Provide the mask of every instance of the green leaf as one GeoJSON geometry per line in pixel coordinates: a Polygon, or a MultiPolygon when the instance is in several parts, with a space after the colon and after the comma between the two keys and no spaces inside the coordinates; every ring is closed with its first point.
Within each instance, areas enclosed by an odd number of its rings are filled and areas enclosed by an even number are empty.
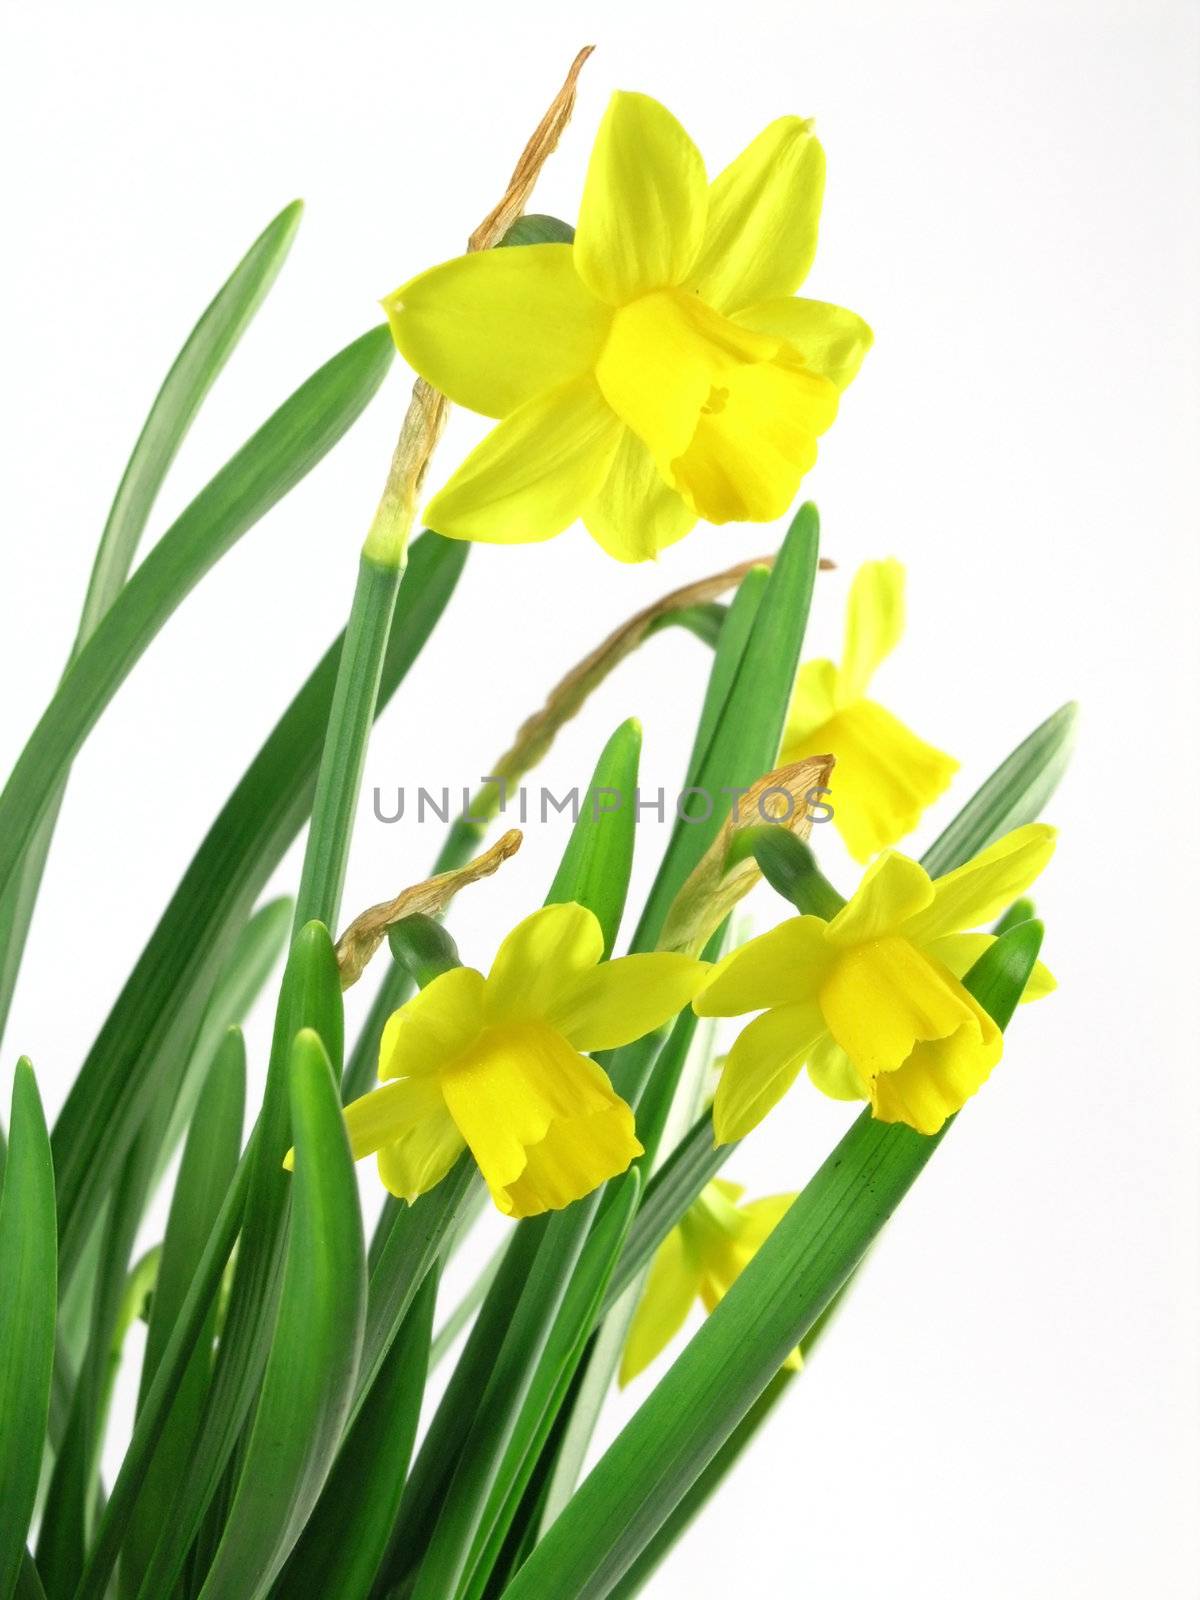
{"type": "Polygon", "coordinates": [[[608,1593],[608,1600],[631,1600],[640,1593],[681,1536],[700,1514],[782,1401],[799,1373],[793,1369],[780,1368],[731,1434],[623,1576],[608,1593]]]}
{"type": "MultiPolygon", "coordinates": [[[[169,372],[153,404],[120,483],[101,536],[71,657],[80,651],[125,582],[145,526],[171,464],[212,385],[276,278],[298,229],[302,208],[298,201],[281,212],[260,235],[199,320],[169,372]]],[[[0,902],[0,929],[6,930],[0,945],[0,1035],[4,1029],[62,796],[61,788],[52,798],[45,817],[0,902]]]]}
{"type": "Polygon", "coordinates": [[[293,941],[276,1011],[266,1085],[250,1151],[250,1176],[239,1248],[214,1369],[209,1402],[186,1476],[178,1481],[173,1519],[153,1557],[142,1587],[147,1597],[168,1591],[187,1556],[190,1543],[203,1526],[198,1550],[192,1554],[194,1588],[214,1552],[224,1520],[224,1505],[219,1490],[261,1386],[262,1375],[273,1348],[272,1334],[284,1265],[288,1212],[294,1187],[283,1164],[294,1139],[291,1124],[296,1036],[315,1033],[334,1072],[340,1076],[344,1027],[340,975],[329,929],[314,920],[300,928],[293,941]]]}
{"type": "MultiPolygon", "coordinates": [[[[260,893],[309,813],[341,649],[339,640],[326,654],[281,719],[219,815],[193,859],[92,1048],[58,1118],[53,1135],[59,1202],[61,1270],[64,1280],[79,1259],[100,1208],[160,1082],[173,1080],[194,1042],[210,996],[260,893]]],[[[459,576],[470,546],[427,533],[413,544],[398,603],[380,692],[380,709],[401,682],[439,619],[459,576]]]]}
{"type": "Polygon", "coordinates": [[[208,1081],[219,1053],[227,1047],[229,1029],[241,1027],[286,948],[295,910],[289,897],[283,895],[263,905],[251,917],[237,937],[231,953],[213,989],[180,1083],[168,1127],[157,1157],[155,1187],[193,1119],[199,1097],[208,1081]]]}
{"type": "Polygon", "coordinates": [[[155,399],[119,485],[100,542],[80,625],[81,640],[88,638],[125,584],[136,550],[166,475],[210,390],[274,282],[290,250],[304,211],[298,200],[285,207],[261,233],[197,322],[167,375],[155,399]]]}
{"type": "MultiPolygon", "coordinates": [[[[583,1249],[536,1367],[484,1508],[467,1568],[469,1578],[459,1591],[465,1600],[480,1600],[554,1424],[588,1346],[602,1294],[615,1265],[640,1196],[641,1174],[635,1167],[611,1185],[611,1195],[583,1249]]],[[[493,1384],[503,1381],[493,1373],[493,1384]]],[[[546,1248],[553,1248],[548,1235],[546,1248]]]]}
{"type": "Polygon", "coordinates": [[[17,1065],[13,1089],[9,1145],[0,1205],[0,1420],[0,1600],[15,1594],[26,1557],[26,1538],[37,1492],[48,1411],[54,1348],[56,1300],[56,1239],[54,1219],[54,1175],[46,1126],[32,1067],[25,1057],[17,1065]]]}
{"type": "Polygon", "coordinates": [[[482,1394],[485,1390],[503,1340],[516,1315],[520,1299],[545,1236],[548,1217],[541,1217],[512,1228],[502,1263],[481,1308],[420,1447],[405,1488],[381,1590],[400,1584],[415,1569],[425,1552],[482,1394]]]}
{"type": "Polygon", "coordinates": [[[240,1223],[243,1229],[237,1264],[202,1427],[183,1476],[176,1479],[172,1518],[163,1526],[139,1592],[146,1600],[169,1594],[212,1500],[259,1389],[271,1342],[282,1264],[281,1248],[291,1184],[282,1164],[289,1137],[286,1095],[292,1043],[300,1030],[316,1031],[330,1056],[340,1057],[342,1027],[340,982],[331,939],[321,924],[309,924],[294,939],[277,1010],[264,1104],[248,1147],[227,1194],[142,1407],[75,1600],[103,1596],[135,1500],[146,1477],[195,1346],[202,1334],[240,1223]]]}
{"type": "Polygon", "coordinates": [[[774,566],[765,581],[752,572],[744,582],[763,583],[762,598],[750,617],[752,598],[743,609],[736,598],[727,625],[734,627],[728,652],[721,643],[713,667],[713,688],[706,700],[686,788],[700,791],[676,825],[633,942],[634,950],[653,950],[674,897],[716,837],[732,806],[733,791],[747,788],[775,764],[800,655],[818,564],[819,524],[815,507],[808,503],[796,514],[774,566]],[[714,703],[725,681],[729,685],[717,710],[714,703]],[[734,651],[740,639],[744,646],[734,662],[734,651]]]}
{"type": "Polygon", "coordinates": [[[338,923],[345,876],[369,738],[374,721],[385,654],[403,571],[403,563],[378,563],[364,552],[360,558],[350,614],[347,623],[319,770],[297,894],[297,919],[304,922],[317,920],[332,928],[338,923]]]}
{"type": "MultiPolygon", "coordinates": [[[[184,1305],[189,1287],[198,1275],[206,1246],[232,1184],[240,1151],[245,1105],[245,1047],[239,1030],[230,1028],[211,1062],[195,1104],[170,1207],[148,1327],[137,1409],[142,1409],[184,1305]]],[[[172,1513],[177,1485],[194,1444],[208,1392],[216,1318],[216,1304],[212,1304],[178,1389],[151,1469],[139,1495],[124,1540],[120,1574],[122,1595],[135,1596],[164,1523],[172,1513]]]]}
{"type": "MultiPolygon", "coordinates": [[[[770,581],[771,569],[765,566],[751,568],[740,583],[728,608],[714,646],[714,653],[686,771],[685,787],[696,783],[700,768],[711,746],[714,734],[742,662],[770,581]]],[[[669,619],[674,620],[681,614],[672,612],[669,619]]]]}
{"type": "Polygon", "coordinates": [[[193,501],[152,550],[119,593],[71,665],[18,760],[0,799],[0,892],[7,885],[82,744],[130,670],[176,608],[217,561],[330,451],[364,410],[390,368],[394,348],[387,328],[376,328],[353,343],[314,374],[272,416],[193,501]]]}
{"type": "Polygon", "coordinates": [[[611,955],[623,912],[631,873],[636,829],[635,796],[642,740],[641,724],[632,718],[619,726],[604,747],[581,805],[580,813],[547,896],[547,904],[574,901],[589,908],[596,916],[604,933],[604,960],[611,955]]]}
{"type": "Polygon", "coordinates": [[[340,1600],[366,1600],[384,1556],[396,1517],[415,1438],[427,1374],[438,1274],[436,1267],[426,1274],[398,1336],[394,1339],[370,1393],[370,1404],[363,1407],[348,1433],[316,1507],[273,1593],[275,1600],[308,1600],[314,1596],[336,1597],[340,1600]]]}
{"type": "Polygon", "coordinates": [[[386,1361],[387,1353],[407,1317],[422,1282],[441,1257],[481,1183],[471,1154],[464,1152],[445,1179],[410,1206],[398,1202],[396,1209],[384,1208],[392,1220],[371,1263],[367,1324],[361,1368],[362,1376],[359,1404],[369,1404],[370,1389],[386,1361]]]}
{"type": "Polygon", "coordinates": [[[65,1429],[47,1491],[37,1547],[37,1568],[52,1600],[73,1595],[82,1572],[92,1510],[98,1487],[98,1466],[113,1378],[113,1350],[120,1351],[120,1323],[126,1298],[129,1263],[152,1180],[155,1151],[169,1115],[170,1097],[164,1090],[126,1156],[103,1220],[91,1296],[88,1336],[72,1395],[65,1429]]]}
{"type": "Polygon", "coordinates": [[[930,876],[941,876],[958,866],[1013,829],[1037,818],[1058,786],[1071,756],[1078,706],[1072,701],[1055,712],[1018,746],[982,786],[921,859],[930,876]]]}
{"type": "MultiPolygon", "coordinates": [[[[932,1155],[954,1119],[937,1136],[923,1137],[904,1125],[879,1123],[867,1111],[860,1116],[605,1455],[504,1592],[505,1600],[542,1600],[549,1595],[570,1595],[573,1600],[601,1600],[632,1565],[770,1383],[789,1352],[821,1315],[932,1155]]],[[[1002,1029],[1011,1017],[1037,958],[1042,929],[1033,921],[1013,930],[992,945],[963,981],[1002,1029]]]]}
{"type": "Polygon", "coordinates": [[[150,1468],[176,1396],[219,1289],[239,1230],[247,1193],[251,1168],[248,1151],[240,1162],[174,1327],[137,1419],[109,1500],[102,1514],[75,1600],[101,1600],[108,1592],[109,1581],[133,1505],[150,1468]]]}
{"type": "Polygon", "coordinates": [[[321,1037],[310,1028],[298,1032],[290,1057],[290,1101],[295,1140],[295,1193],[282,1294],[259,1402],[234,1498],[215,1559],[201,1590],[201,1600],[257,1600],[266,1594],[315,1505],[338,1448],[354,1388],[362,1340],[366,1293],[365,1248],[356,1180],[335,1078],[321,1037]]]}

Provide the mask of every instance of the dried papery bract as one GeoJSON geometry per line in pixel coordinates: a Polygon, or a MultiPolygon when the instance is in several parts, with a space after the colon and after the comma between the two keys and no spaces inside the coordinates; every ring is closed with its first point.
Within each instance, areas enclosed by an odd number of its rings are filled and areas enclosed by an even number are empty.
{"type": "MultiPolygon", "coordinates": [[[[424,477],[431,457],[445,425],[450,402],[423,379],[416,380],[382,494],[363,552],[384,565],[402,566],[424,477]]],[[[578,75],[594,47],[588,45],[577,54],[559,91],[525,147],[500,201],[469,237],[468,252],[494,248],[524,210],[544,164],[553,152],[573,113],[578,75]]]]}
{"type": "Polygon", "coordinates": [[[491,875],[520,849],[524,837],[519,830],[513,829],[506,832],[493,846],[461,868],[442,873],[403,890],[393,899],[373,906],[354,919],[340,937],[336,949],[342,988],[347,989],[356,982],[394,924],[413,915],[439,916],[460,890],[491,875]]]}
{"type": "Polygon", "coordinates": [[[730,850],[739,829],[766,824],[785,827],[805,841],[811,833],[810,796],[814,790],[826,789],[834,764],[833,756],[821,755],[775,769],[763,777],[736,799],[731,813],[710,848],[682,886],[667,917],[658,946],[663,950],[698,953],[736,904],[760,881],[762,874],[753,855],[730,861],[730,850]]]}

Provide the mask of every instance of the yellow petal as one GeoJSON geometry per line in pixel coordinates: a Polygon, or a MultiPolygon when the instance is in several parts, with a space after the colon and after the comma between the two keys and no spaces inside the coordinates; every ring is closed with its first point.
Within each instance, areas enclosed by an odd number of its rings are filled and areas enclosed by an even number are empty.
{"type": "Polygon", "coordinates": [[[412,1126],[434,1114],[442,1105],[442,1095],[435,1076],[392,1081],[351,1102],[344,1110],[343,1114],[353,1160],[357,1161],[377,1151],[412,1126]]]}
{"type": "MultiPolygon", "coordinates": [[[[926,953],[942,963],[960,980],[995,941],[995,935],[984,932],[947,934],[924,945],[926,953]]],[[[1044,963],[1037,961],[1021,998],[1021,1003],[1030,1002],[1047,996],[1057,988],[1057,981],[1044,963]]]]}
{"type": "Polygon", "coordinates": [[[654,1031],[679,1013],[692,998],[710,970],[707,964],[685,955],[665,952],[632,955],[600,963],[563,986],[551,1002],[545,1017],[578,1050],[585,1053],[616,1048],[654,1031]]]}
{"type": "Polygon", "coordinates": [[[1000,1059],[1003,1045],[1002,1035],[992,1020],[970,996],[965,996],[976,1017],[977,1028],[964,1027],[945,1038],[919,1044],[896,1070],[882,1073],[871,1083],[871,1099],[874,1116],[886,1122],[904,1122],[926,1136],[938,1132],[947,1117],[958,1111],[966,1101],[980,1087],[1000,1059]]]}
{"type": "Polygon", "coordinates": [[[457,967],[439,975],[389,1017],[382,1035],[379,1064],[379,1078],[420,1076],[438,1071],[471,1045],[483,1028],[483,977],[477,970],[457,967]]]}
{"type": "Polygon", "coordinates": [[[816,1000],[817,991],[832,959],[825,937],[826,923],[813,915],[792,918],[731,952],[712,968],[707,980],[693,1002],[693,1008],[700,1016],[733,1016],[752,1011],[816,1000]]]}
{"type": "Polygon", "coordinates": [[[428,1117],[415,1122],[404,1133],[378,1151],[377,1165],[381,1181],[390,1193],[410,1204],[434,1187],[447,1175],[466,1145],[439,1094],[439,1104],[428,1117]]]}
{"type": "Polygon", "coordinates": [[[613,463],[596,497],[584,511],[583,519],[588,532],[612,558],[629,563],[653,559],[658,553],[684,537],[696,523],[696,514],[661,474],[649,450],[631,429],[625,428],[613,463]]]}
{"type": "Polygon", "coordinates": [[[815,1040],[826,1030],[819,1008],[813,1005],[788,1005],[766,1012],[748,1025],[738,1037],[725,1061],[713,1106],[714,1135],[718,1145],[742,1138],[758,1125],[791,1086],[815,1040]]]}
{"type": "Polygon", "coordinates": [[[576,269],[594,294],[616,306],[652,290],[683,282],[695,261],[704,235],[708,199],[703,158],[681,125],[660,103],[642,94],[618,92],[611,99],[592,150],[581,203],[574,247],[576,269]]]}
{"type": "Polygon", "coordinates": [[[845,1101],[865,1100],[869,1097],[867,1086],[844,1051],[828,1034],[813,1046],[808,1056],[807,1067],[809,1078],[816,1088],[830,1098],[845,1101]]]}
{"type": "Polygon", "coordinates": [[[717,525],[733,521],[771,521],[784,514],[796,496],[802,478],[817,460],[817,438],[834,422],[838,393],[830,382],[795,365],[778,362],[741,368],[730,375],[700,419],[691,445],[673,464],[675,483],[690,506],[704,519],[717,525]]]}
{"type": "Polygon", "coordinates": [[[636,1137],[632,1110],[614,1092],[605,1072],[544,1024],[512,1024],[492,1030],[473,1054],[441,1078],[447,1108],[471,1149],[498,1208],[507,1215],[523,1217],[566,1206],[625,1170],[643,1149],[636,1137]]]}
{"type": "Polygon", "coordinates": [[[994,918],[1028,889],[1054,854],[1056,831],[1046,824],[1032,823],[1011,831],[962,867],[934,881],[931,902],[908,920],[904,929],[906,936],[923,945],[944,934],[971,929],[994,918]]]}
{"type": "Polygon", "coordinates": [[[699,1292],[698,1272],[688,1256],[680,1230],[676,1228],[669,1233],[656,1254],[647,1278],[644,1292],[632,1321],[622,1356],[619,1381],[622,1388],[644,1370],[666,1347],[682,1328],[699,1292]]]}
{"type": "Polygon", "coordinates": [[[434,1076],[393,1081],[351,1103],[343,1112],[353,1157],[356,1161],[378,1150],[380,1175],[385,1186],[393,1195],[411,1202],[441,1181],[465,1146],[446,1108],[438,1081],[434,1076]]]}
{"type": "Polygon", "coordinates": [[[861,698],[878,666],[895,647],[904,630],[905,569],[899,561],[890,559],[863,563],[856,573],[848,599],[843,653],[838,686],[839,705],[845,706],[861,698]]]}
{"type": "Polygon", "coordinates": [[[577,520],[601,488],[621,440],[621,425],[590,377],[545,392],[525,403],[491,431],[425,509],[425,523],[445,537],[493,543],[536,543],[556,536],[577,520]]]}
{"type": "Polygon", "coordinates": [[[398,350],[419,374],[455,402],[492,417],[504,417],[542,392],[590,372],[607,336],[612,310],[592,295],[574,269],[571,245],[553,243],[476,252],[432,268],[394,292],[383,302],[398,350]]]}
{"type": "Polygon", "coordinates": [[[855,893],[829,924],[826,937],[831,944],[844,949],[876,940],[893,933],[933,900],[933,885],[928,875],[918,863],[894,851],[889,851],[872,862],[864,874],[855,893]]]}
{"type": "Polygon", "coordinates": [[[714,180],[709,193],[708,220],[701,252],[689,279],[689,287],[721,311],[732,312],[772,296],[791,295],[805,279],[814,259],[825,177],[825,157],[810,120],[789,115],[773,122],[714,180]]]}
{"type": "Polygon", "coordinates": [[[840,393],[856,376],[873,342],[873,333],[864,320],[853,312],[838,306],[809,299],[790,297],[763,301],[732,314],[732,319],[742,326],[783,339],[801,356],[807,369],[830,380],[840,393]]]}
{"type": "Polygon", "coordinates": [[[874,701],[862,699],[840,710],[824,724],[788,745],[788,759],[800,760],[814,754],[833,753],[836,763],[829,782],[833,821],[854,858],[863,863],[882,850],[902,840],[917,827],[925,810],[944,793],[959,765],[953,758],[922,740],[893,715],[874,701]]]}
{"type": "Polygon", "coordinates": [[[869,1087],[875,1075],[896,1070],[921,1042],[944,1039],[961,1032],[965,1041],[981,1042],[980,1010],[954,976],[914,947],[907,939],[890,935],[849,949],[837,961],[821,988],[820,1006],[831,1036],[845,1051],[869,1087]]]}
{"type": "Polygon", "coordinates": [[[489,1022],[547,1019],[562,995],[601,961],[604,949],[604,934],[593,911],[572,902],[545,906],[524,919],[502,941],[487,977],[484,1003],[489,1022]]]}
{"type": "Polygon", "coordinates": [[[814,659],[803,664],[798,671],[789,708],[781,747],[780,760],[783,764],[795,763],[814,753],[829,753],[826,747],[817,748],[821,736],[819,731],[829,722],[836,710],[837,667],[833,661],[826,659],[814,659]]]}

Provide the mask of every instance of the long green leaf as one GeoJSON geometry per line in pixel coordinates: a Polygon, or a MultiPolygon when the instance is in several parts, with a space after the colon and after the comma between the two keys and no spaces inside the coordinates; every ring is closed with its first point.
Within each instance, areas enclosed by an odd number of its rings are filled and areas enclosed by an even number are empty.
{"type": "Polygon", "coordinates": [[[608,1600],[631,1600],[640,1593],[678,1540],[704,1508],[786,1396],[798,1373],[787,1367],[780,1369],[688,1491],[609,1594],[608,1600]]]}
{"type": "Polygon", "coordinates": [[[641,1174],[636,1167],[612,1184],[612,1193],[584,1247],[533,1375],[483,1512],[468,1565],[468,1580],[460,1590],[464,1600],[481,1600],[538,1461],[587,1348],[600,1300],[618,1257],[640,1194],[641,1174]]]}
{"type": "Polygon", "coordinates": [[[355,1175],[334,1073],[320,1035],[306,1028],[297,1035],[291,1054],[290,1099],[295,1142],[295,1197],[278,1318],[240,1478],[216,1557],[201,1591],[201,1600],[261,1600],[285,1561],[319,1495],[338,1448],[354,1388],[362,1339],[366,1292],[365,1244],[355,1175]]]}
{"type": "Polygon", "coordinates": [[[25,747],[0,798],[0,892],[5,888],[84,740],[144,650],[177,607],[216,562],[326,455],[363,412],[385,377],[395,351],[387,328],[377,328],[355,341],[309,378],[272,416],[193,501],[152,550],[115,599],[73,662],[25,747]]]}
{"type": "MultiPolygon", "coordinates": [[[[259,894],[308,815],[329,712],[341,641],[331,647],[289,707],[225,805],[193,859],[92,1048],[58,1118],[52,1135],[59,1188],[60,1246],[64,1276],[78,1260],[105,1195],[161,1080],[174,1074],[191,1049],[212,991],[259,894]]],[[[437,622],[459,577],[469,546],[427,533],[414,542],[396,611],[380,696],[381,707],[400,684],[437,622]]]]}
{"type": "Polygon", "coordinates": [[[143,1600],[169,1592],[211,1507],[215,1508],[195,1560],[202,1572],[224,1519],[219,1490],[260,1387],[273,1347],[272,1335],[284,1269],[287,1215],[293,1186],[283,1164],[290,1144],[294,1042],[298,1033],[315,1033],[339,1078],[343,1051],[343,1021],[340,977],[330,934],[320,922],[310,922],[300,929],[293,942],[277,1008],[265,1092],[249,1153],[250,1175],[238,1255],[203,1424],[183,1478],[177,1481],[174,1513],[156,1547],[142,1584],[143,1600]]]}
{"type": "MultiPolygon", "coordinates": [[[[818,567],[819,523],[815,506],[807,502],[794,518],[752,617],[735,603],[728,622],[735,623],[728,654],[719,647],[713,669],[714,693],[707,697],[687,786],[700,792],[686,807],[690,820],[678,820],[633,941],[634,950],[653,949],[676,894],[715,838],[732,807],[734,792],[746,789],[774,765],[791,696],[818,567]],[[728,688],[718,711],[715,706],[717,694],[728,678],[728,688]]],[[[748,577],[752,599],[762,579],[752,572],[748,577]]]]}
{"type": "Polygon", "coordinates": [[[1070,701],[1054,713],[1020,744],[990,776],[922,857],[922,864],[932,876],[944,875],[1014,828],[1037,819],[1058,786],[1070,759],[1079,707],[1070,701]]]}
{"type": "MultiPolygon", "coordinates": [[[[933,1137],[923,1137],[902,1124],[881,1124],[867,1111],[862,1114],[793,1204],[776,1229],[604,1456],[505,1591],[505,1600],[543,1600],[550,1595],[570,1595],[573,1600],[602,1600],[630,1567],[763,1392],[789,1352],[814,1324],[929,1160],[951,1123],[933,1137]]],[[[1006,1027],[1034,967],[1041,939],[1040,925],[1028,921],[996,941],[967,976],[965,984],[1001,1027],[1006,1027]]]]}
{"type": "MultiPolygon", "coordinates": [[[[204,1250],[232,1184],[240,1150],[245,1106],[245,1047],[239,1030],[231,1029],[216,1052],[197,1098],[172,1197],[146,1339],[139,1396],[141,1411],[203,1257],[204,1250]]],[[[216,1316],[214,1302],[177,1391],[150,1474],[142,1488],[126,1533],[121,1560],[121,1594],[132,1597],[137,1593],[164,1522],[172,1514],[176,1487],[194,1444],[208,1390],[216,1316]]]]}
{"type": "Polygon", "coordinates": [[[230,955],[215,984],[180,1083],[166,1133],[158,1154],[155,1176],[156,1184],[192,1123],[199,1098],[209,1080],[219,1053],[227,1046],[228,1030],[242,1026],[287,947],[294,907],[290,898],[282,895],[258,908],[237,936],[230,955]]]}
{"type": "MultiPolygon", "coordinates": [[[[696,1520],[788,1394],[793,1382],[801,1375],[797,1369],[782,1367],[611,1592],[607,1600],[628,1600],[640,1593],[687,1528],[696,1520]]],[[[805,1371],[815,1349],[842,1306],[867,1261],[865,1256],[801,1341],[805,1371]]]]}
{"type": "Polygon", "coordinates": [[[170,1112],[170,1094],[164,1089],[124,1160],[104,1218],[91,1297],[89,1334],[72,1396],[67,1423],[47,1492],[36,1553],[39,1572],[51,1600],[69,1600],[82,1574],[97,1483],[98,1462],[111,1390],[111,1352],[119,1343],[118,1334],[131,1255],[152,1182],[155,1151],[170,1112]]]}
{"type": "Polygon", "coordinates": [[[363,1407],[346,1437],[315,1509],[273,1593],[275,1600],[309,1600],[313,1596],[336,1596],[338,1600],[366,1600],[385,1553],[395,1519],[415,1438],[427,1372],[438,1277],[436,1266],[425,1275],[401,1330],[393,1342],[370,1394],[370,1404],[363,1407]]]}
{"type": "Polygon", "coordinates": [[[643,731],[636,719],[629,719],[617,728],[602,751],[560,864],[547,896],[547,904],[574,901],[589,908],[596,916],[604,933],[604,959],[610,956],[617,937],[627,895],[634,850],[636,815],[634,802],[643,731]]]}
{"type": "MultiPolygon", "coordinates": [[[[201,1430],[184,1477],[177,1479],[172,1518],[162,1529],[140,1590],[147,1600],[170,1592],[223,1474],[255,1395],[266,1359],[279,1285],[275,1245],[285,1208],[280,1204],[267,1237],[244,1238],[215,1372],[201,1430]]],[[[261,1114],[213,1227],[141,1409],[78,1589],[75,1600],[99,1600],[105,1593],[137,1497],[149,1471],[197,1342],[201,1339],[228,1260],[258,1182],[260,1188],[271,1180],[255,1157],[264,1142],[264,1118],[261,1114]]],[[[341,1045],[341,996],[329,932],[315,925],[302,929],[294,940],[283,982],[272,1046],[273,1080],[279,1082],[278,1062],[290,1059],[290,1042],[301,1029],[312,1028],[338,1053],[341,1045]]],[[[277,1086],[268,1133],[276,1150],[280,1136],[277,1086]]],[[[280,1187],[286,1188],[286,1174],[279,1172],[280,1187]]]]}
{"type": "MultiPolygon", "coordinates": [[[[119,485],[101,537],[71,655],[77,655],[125,583],[140,540],[165,477],[208,392],[273,283],[287,255],[299,224],[302,207],[297,201],[280,213],[256,240],[196,324],[158,392],[119,485]]],[[[4,1029],[61,800],[61,790],[54,797],[16,873],[0,900],[0,1036],[4,1029]]]]}
{"type": "Polygon", "coordinates": [[[0,1523],[0,1600],[10,1600],[26,1561],[26,1540],[40,1475],[53,1361],[56,1302],[56,1238],[54,1222],[54,1175],[46,1126],[32,1067],[24,1057],[17,1066],[13,1090],[9,1145],[0,1200],[0,1523]]]}

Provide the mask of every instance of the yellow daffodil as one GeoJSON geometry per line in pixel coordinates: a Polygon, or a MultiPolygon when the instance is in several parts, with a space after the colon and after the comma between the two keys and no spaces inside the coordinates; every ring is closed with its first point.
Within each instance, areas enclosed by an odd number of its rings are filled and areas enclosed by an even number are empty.
{"type": "Polygon", "coordinates": [[[871,341],[870,329],[854,313],[817,301],[793,298],[814,260],[825,160],[810,122],[793,116],[774,121],[709,185],[700,153],[678,121],[658,102],[641,94],[617,93],[603,118],[589,166],[574,240],[472,253],[422,273],[384,301],[397,347],[419,374],[457,403],[500,421],[427,508],[424,520],[443,536],[520,544],[555,537],[580,518],[607,553],[627,563],[644,560],[683,537],[700,517],[713,523],[774,520],[786,511],[871,341]]]}
{"type": "MultiPolygon", "coordinates": [[[[1001,1057],[1002,1039],[998,1028],[959,981],[993,937],[969,930],[991,920],[1029,887],[1053,854],[1054,830],[1033,823],[1012,831],[966,865],[935,880],[905,855],[888,851],[870,866],[853,898],[830,920],[807,914],[792,919],[734,951],[715,967],[693,1006],[701,1016],[730,1016],[762,1011],[740,1034],[726,1059],[713,1108],[718,1144],[742,1138],[776,1105],[806,1063],[815,1086],[835,1099],[869,1099],[875,1116],[932,1135],[983,1083],[1001,1057]]],[[[1024,998],[1034,999],[1054,988],[1053,978],[1039,963],[1024,998]]]]}
{"type": "MultiPolygon", "coordinates": [[[[657,1251],[623,1353],[619,1380],[623,1386],[645,1369],[681,1330],[697,1298],[710,1313],[728,1291],[797,1196],[788,1193],[741,1205],[742,1187],[719,1178],[708,1183],[657,1251]]],[[[797,1369],[802,1357],[798,1348],[788,1356],[785,1365],[797,1369]]]]}
{"type": "Polygon", "coordinates": [[[854,858],[861,863],[914,830],[924,809],[944,792],[959,763],[920,739],[886,709],[865,695],[871,677],[898,642],[904,629],[904,567],[896,559],[863,563],[855,577],[848,600],[843,657],[840,666],[827,659],[808,661],[799,670],[784,734],[780,761],[791,763],[822,753],[832,753],[837,763],[831,780],[834,823],[854,858]]]}
{"type": "Polygon", "coordinates": [[[689,1002],[708,968],[687,956],[646,953],[603,962],[603,933],[592,911],[572,903],[549,905],[524,920],[503,941],[487,976],[472,968],[456,967],[438,976],[390,1017],[382,1036],[379,1073],[385,1085],[347,1106],[345,1118],[355,1160],[378,1151],[380,1177],[390,1192],[411,1202],[441,1181],[464,1148],[469,1147],[500,1211],[517,1218],[561,1208],[623,1171],[641,1151],[630,1108],[614,1091],[605,1072],[584,1053],[622,1046],[664,1024],[689,1002]]]}

